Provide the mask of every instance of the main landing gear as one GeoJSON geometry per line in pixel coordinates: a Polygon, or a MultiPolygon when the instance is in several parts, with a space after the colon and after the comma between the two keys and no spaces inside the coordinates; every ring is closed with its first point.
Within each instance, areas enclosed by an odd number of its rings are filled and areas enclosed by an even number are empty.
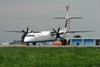
{"type": "Polygon", "coordinates": [[[31,43],[34,45],[36,45],[36,43],[31,43]]]}
{"type": "MultiPolygon", "coordinates": [[[[30,43],[28,43],[26,43],[27,46],[31,45],[30,44],[30,43]]],[[[31,43],[32,44],[32,45],[36,45],[36,43],[31,43]]]]}
{"type": "Polygon", "coordinates": [[[67,41],[66,39],[61,39],[62,45],[66,45],[67,41]]]}

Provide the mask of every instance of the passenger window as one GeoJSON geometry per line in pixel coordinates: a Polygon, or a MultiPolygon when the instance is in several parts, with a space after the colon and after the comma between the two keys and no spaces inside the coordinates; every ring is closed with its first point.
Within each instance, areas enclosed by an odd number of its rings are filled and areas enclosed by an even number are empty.
{"type": "Polygon", "coordinates": [[[34,35],[26,35],[29,37],[34,37],[34,35]]]}

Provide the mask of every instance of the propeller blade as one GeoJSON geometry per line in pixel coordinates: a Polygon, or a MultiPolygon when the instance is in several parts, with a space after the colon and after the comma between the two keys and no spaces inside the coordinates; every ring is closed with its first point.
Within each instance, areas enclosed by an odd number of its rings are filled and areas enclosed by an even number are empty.
{"type": "Polygon", "coordinates": [[[55,42],[57,40],[57,36],[56,35],[55,42]]]}
{"type": "Polygon", "coordinates": [[[22,36],[21,38],[23,43],[24,42],[24,38],[26,37],[22,36]]]}
{"type": "Polygon", "coordinates": [[[58,29],[58,34],[60,30],[60,26],[58,29]]]}
{"type": "Polygon", "coordinates": [[[22,32],[25,33],[27,32],[22,29],[22,32]]]}
{"type": "Polygon", "coordinates": [[[56,33],[57,33],[55,29],[53,27],[53,31],[56,33]]]}
{"type": "Polygon", "coordinates": [[[29,30],[29,29],[27,26],[27,34],[29,30]]]}

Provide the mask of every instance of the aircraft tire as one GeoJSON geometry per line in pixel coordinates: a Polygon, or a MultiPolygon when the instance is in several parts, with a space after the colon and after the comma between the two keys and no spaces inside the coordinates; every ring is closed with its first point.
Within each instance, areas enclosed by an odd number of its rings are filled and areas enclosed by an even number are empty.
{"type": "Polygon", "coordinates": [[[36,45],[36,43],[31,43],[34,45],[36,45]]]}
{"type": "Polygon", "coordinates": [[[66,45],[67,40],[65,39],[62,40],[63,45],[66,45]]]}
{"type": "Polygon", "coordinates": [[[27,46],[29,46],[29,43],[27,43],[27,46]]]}

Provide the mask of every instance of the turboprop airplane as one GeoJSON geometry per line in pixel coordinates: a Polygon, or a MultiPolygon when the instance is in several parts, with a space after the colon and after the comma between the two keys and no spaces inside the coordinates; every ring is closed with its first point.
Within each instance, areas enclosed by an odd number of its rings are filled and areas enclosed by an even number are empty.
{"type": "Polygon", "coordinates": [[[93,32],[93,30],[85,31],[66,31],[63,29],[64,30],[60,30],[60,26],[57,31],[53,28],[53,32],[51,31],[41,31],[36,33],[32,32],[27,34],[24,39],[24,42],[27,43],[27,46],[29,42],[30,43],[36,44],[38,42],[45,42],[56,41],[58,39],[56,38],[65,39],[67,38],[67,33],[78,33],[89,32],[93,32]]]}
{"type": "Polygon", "coordinates": [[[26,31],[22,30],[23,31],[4,31],[7,32],[12,32],[23,33],[22,40],[23,42],[27,44],[28,47],[29,43],[33,43],[31,44],[36,45],[37,42],[50,42],[58,40],[56,39],[58,38],[62,39],[66,39],[67,37],[67,33],[78,33],[91,32],[95,32],[93,30],[83,31],[67,31],[64,29],[62,29],[61,31],[60,26],[57,31],[53,28],[53,31],[29,31],[28,26],[26,31]]]}
{"type": "Polygon", "coordinates": [[[82,17],[72,17],[68,16],[68,10],[69,6],[66,6],[67,12],[67,17],[57,17],[54,19],[66,19],[65,28],[64,29],[60,29],[60,28],[59,26],[58,30],[55,30],[53,27],[53,31],[29,31],[29,30],[28,26],[26,31],[22,29],[23,30],[17,31],[4,31],[6,32],[10,32],[23,33],[22,38],[22,42],[25,42],[27,45],[28,47],[29,43],[32,43],[34,45],[36,45],[37,42],[48,42],[57,40],[57,38],[59,38],[63,40],[64,39],[66,39],[68,33],[77,33],[90,32],[95,32],[93,30],[83,31],[73,31],[67,30],[68,24],[68,20],[73,19],[82,19],[82,17]]]}

